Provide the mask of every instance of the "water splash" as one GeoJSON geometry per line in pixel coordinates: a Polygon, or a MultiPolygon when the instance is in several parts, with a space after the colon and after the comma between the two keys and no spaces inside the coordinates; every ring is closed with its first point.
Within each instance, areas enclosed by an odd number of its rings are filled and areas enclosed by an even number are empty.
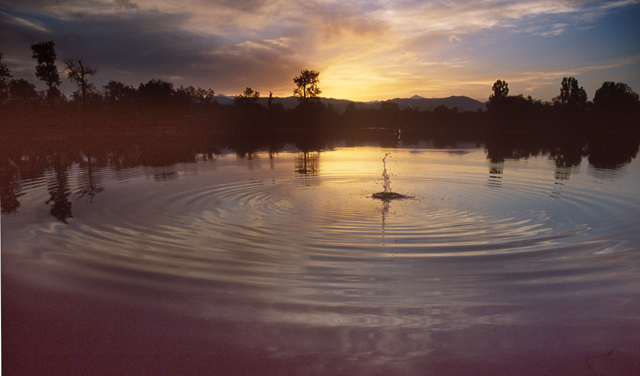
{"type": "Polygon", "coordinates": [[[386,159],[391,156],[391,152],[387,152],[382,160],[383,162],[383,171],[382,175],[383,181],[383,193],[390,193],[391,191],[391,185],[390,178],[387,171],[386,164],[386,159]]]}
{"type": "MultiPolygon", "coordinates": [[[[388,157],[391,157],[392,152],[387,152],[382,160],[383,162],[383,170],[382,174],[383,190],[382,192],[373,193],[372,197],[383,200],[397,199],[404,198],[408,198],[408,196],[393,192],[391,189],[391,184],[390,177],[387,170],[386,165],[386,161],[388,157]]],[[[400,132],[397,137],[400,138],[400,132]]]]}

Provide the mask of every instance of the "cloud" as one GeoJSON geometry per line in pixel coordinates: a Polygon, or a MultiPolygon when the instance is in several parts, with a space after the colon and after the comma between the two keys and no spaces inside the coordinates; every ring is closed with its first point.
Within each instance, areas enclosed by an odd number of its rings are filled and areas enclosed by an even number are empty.
{"type": "Polygon", "coordinates": [[[139,8],[137,4],[132,2],[128,0],[114,0],[114,2],[119,10],[125,11],[129,11],[138,10],[139,8]]]}
{"type": "Polygon", "coordinates": [[[586,22],[592,22],[608,14],[613,10],[639,3],[637,0],[626,0],[610,2],[586,1],[530,0],[532,1],[495,0],[473,1],[474,0],[427,2],[415,0],[400,3],[387,9],[383,14],[387,22],[397,34],[414,37],[432,34],[462,35],[474,33],[484,30],[499,27],[518,32],[527,32],[533,23],[538,26],[535,33],[547,27],[558,30],[557,26],[560,19],[566,24],[571,24],[575,25],[586,22]]]}
{"type": "MultiPolygon", "coordinates": [[[[116,79],[134,85],[152,78],[173,79],[176,84],[211,87],[218,92],[236,93],[248,86],[264,92],[271,90],[278,95],[290,95],[293,77],[302,69],[321,70],[321,84],[326,95],[364,99],[384,95],[400,95],[400,91],[419,90],[423,93],[457,90],[455,85],[488,80],[477,78],[483,73],[489,75],[505,65],[497,64],[489,51],[526,55],[524,45],[510,44],[515,36],[520,36],[519,42],[527,42],[527,36],[557,40],[577,30],[585,29],[612,12],[638,4],[639,0],[599,1],[518,0],[366,1],[341,2],[334,0],[313,0],[302,2],[283,0],[192,0],[187,3],[168,0],[7,0],[0,7],[1,43],[5,57],[16,67],[31,64],[29,45],[42,40],[55,40],[59,58],[79,58],[97,67],[101,73],[95,77],[98,86],[105,80],[116,79]]],[[[547,65],[541,58],[518,59],[522,71],[535,71],[529,67],[536,61],[547,65]]]]}
{"type": "Polygon", "coordinates": [[[47,33],[51,33],[43,24],[43,23],[37,20],[30,20],[26,18],[22,18],[17,16],[13,16],[3,12],[0,12],[0,18],[2,19],[3,23],[17,25],[15,26],[29,28],[40,32],[47,33]]]}
{"type": "MultiPolygon", "coordinates": [[[[194,15],[187,12],[163,12],[138,6],[136,10],[129,2],[118,2],[109,8],[104,4],[99,11],[78,12],[76,8],[64,8],[60,5],[52,6],[59,17],[48,16],[47,20],[54,36],[59,58],[78,58],[98,68],[100,73],[94,78],[99,86],[112,79],[135,85],[153,78],[159,78],[177,80],[176,84],[213,87],[216,91],[233,91],[238,85],[253,86],[282,83],[285,75],[289,78],[299,71],[299,66],[293,66],[296,61],[293,40],[285,37],[270,40],[248,39],[238,43],[212,33],[201,33],[190,25],[194,15]],[[122,16],[122,6],[135,11],[122,16]]],[[[30,63],[29,45],[36,41],[52,38],[29,31],[26,25],[12,28],[26,48],[22,48],[21,54],[26,64],[30,63]]]]}

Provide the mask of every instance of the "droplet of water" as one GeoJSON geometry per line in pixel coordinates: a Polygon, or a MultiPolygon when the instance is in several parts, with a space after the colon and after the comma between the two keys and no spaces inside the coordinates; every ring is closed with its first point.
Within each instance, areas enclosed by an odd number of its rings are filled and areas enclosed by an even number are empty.
{"type": "Polygon", "coordinates": [[[387,171],[386,164],[386,159],[391,156],[391,152],[387,152],[384,157],[382,161],[383,161],[383,171],[382,175],[383,187],[383,192],[378,192],[373,194],[372,197],[383,200],[389,200],[393,199],[408,198],[408,196],[393,192],[391,189],[391,184],[389,175],[387,171]]]}
{"type": "Polygon", "coordinates": [[[390,193],[391,191],[391,187],[390,178],[387,171],[386,166],[386,159],[391,156],[391,152],[388,152],[383,159],[383,171],[382,175],[383,181],[383,187],[384,193],[390,193]]]}

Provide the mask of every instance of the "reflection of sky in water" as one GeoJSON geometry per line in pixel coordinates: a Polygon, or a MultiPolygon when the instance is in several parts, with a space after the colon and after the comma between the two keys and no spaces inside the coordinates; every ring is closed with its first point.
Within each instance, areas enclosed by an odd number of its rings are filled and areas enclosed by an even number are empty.
{"type": "MultiPolygon", "coordinates": [[[[582,328],[551,346],[556,352],[572,338],[578,343],[590,344],[579,331],[594,331],[611,337],[606,341],[628,351],[629,337],[606,329],[614,320],[635,329],[638,291],[638,237],[636,216],[640,203],[637,161],[617,171],[594,170],[585,163],[559,174],[554,164],[543,156],[491,164],[482,149],[448,151],[396,149],[386,163],[395,190],[412,198],[385,202],[370,197],[379,190],[384,150],[376,148],[346,148],[309,155],[256,153],[249,159],[223,154],[211,160],[161,167],[142,167],[114,172],[106,168],[96,170],[90,182],[101,189],[89,198],[80,187],[88,185],[87,171],[73,167],[68,173],[73,215],[65,225],[49,215],[47,184],[29,183],[18,214],[3,217],[3,274],[58,291],[67,291],[214,320],[245,323],[278,334],[255,335],[247,342],[240,336],[232,340],[238,346],[265,346],[277,357],[298,352],[338,351],[358,358],[377,350],[377,361],[390,361],[386,356],[407,360],[441,351],[453,358],[465,351],[481,355],[491,345],[504,355],[539,350],[565,322],[582,328]],[[514,333],[486,333],[489,327],[509,328],[514,333]],[[514,343],[527,334],[531,339],[522,350],[514,343]]],[[[49,184],[57,178],[52,172],[44,177],[49,184]]]]}

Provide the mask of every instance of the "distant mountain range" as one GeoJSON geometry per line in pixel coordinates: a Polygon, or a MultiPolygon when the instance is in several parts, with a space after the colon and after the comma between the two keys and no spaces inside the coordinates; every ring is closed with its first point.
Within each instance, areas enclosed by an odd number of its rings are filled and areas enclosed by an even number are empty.
{"type": "MultiPolygon", "coordinates": [[[[416,95],[409,98],[397,98],[386,101],[380,101],[360,102],[348,100],[328,98],[321,98],[321,102],[326,105],[332,104],[334,108],[341,112],[343,112],[349,103],[355,103],[357,108],[379,108],[381,102],[390,102],[397,103],[401,110],[407,107],[422,111],[426,110],[430,111],[439,106],[442,105],[452,109],[457,107],[459,111],[471,111],[475,112],[479,109],[486,110],[486,103],[464,96],[452,96],[445,98],[426,98],[416,95]]],[[[298,102],[298,97],[274,97],[273,103],[280,103],[287,109],[295,108],[298,102]]],[[[215,96],[220,104],[232,104],[234,97],[220,94],[215,96]]],[[[266,106],[268,97],[260,97],[259,103],[266,106]]]]}

